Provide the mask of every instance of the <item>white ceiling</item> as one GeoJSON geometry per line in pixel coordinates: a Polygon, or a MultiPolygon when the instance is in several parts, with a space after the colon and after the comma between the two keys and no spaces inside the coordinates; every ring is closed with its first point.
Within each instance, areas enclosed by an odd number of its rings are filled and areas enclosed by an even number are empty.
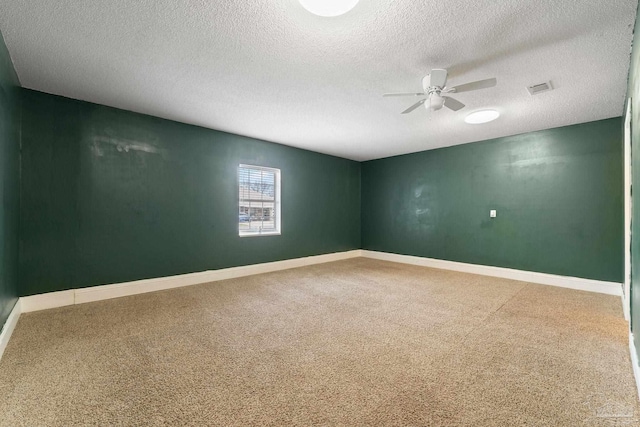
{"type": "Polygon", "coordinates": [[[116,107],[357,160],[366,160],[618,116],[622,115],[637,0],[362,0],[350,13],[333,19],[313,16],[293,0],[103,0],[0,0],[0,26],[23,87],[116,107]],[[381,98],[384,92],[421,91],[421,79],[432,68],[448,68],[450,86],[497,76],[497,87],[454,96],[468,106],[456,113],[445,109],[433,113],[421,108],[408,115],[399,114],[418,98],[381,98]],[[463,120],[467,113],[490,106],[503,114],[497,121],[483,125],[468,125],[463,120]],[[550,80],[555,90],[531,98],[525,87],[550,80]]]}

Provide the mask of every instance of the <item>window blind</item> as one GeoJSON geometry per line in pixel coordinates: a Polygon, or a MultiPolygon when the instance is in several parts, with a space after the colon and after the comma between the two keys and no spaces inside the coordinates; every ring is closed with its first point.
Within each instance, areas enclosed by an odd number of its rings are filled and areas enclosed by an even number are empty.
{"type": "Polygon", "coordinates": [[[279,170],[270,168],[246,165],[240,165],[238,169],[239,195],[239,231],[241,235],[271,233],[279,232],[279,170]]]}

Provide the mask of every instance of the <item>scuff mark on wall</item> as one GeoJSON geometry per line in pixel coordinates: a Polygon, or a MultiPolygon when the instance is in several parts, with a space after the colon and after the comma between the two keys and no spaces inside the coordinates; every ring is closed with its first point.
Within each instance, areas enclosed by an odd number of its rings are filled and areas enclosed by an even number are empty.
{"type": "Polygon", "coordinates": [[[115,146],[118,152],[125,152],[134,151],[157,154],[166,154],[164,149],[160,149],[155,146],[147,143],[120,138],[111,138],[104,136],[94,136],[92,139],[92,152],[99,157],[105,155],[100,144],[109,144],[115,146]]]}
{"type": "Polygon", "coordinates": [[[400,206],[401,208],[396,217],[396,226],[401,228],[403,232],[407,231],[411,233],[431,233],[436,228],[437,220],[433,207],[437,202],[436,190],[419,178],[417,182],[396,192],[392,205],[400,206]]]}

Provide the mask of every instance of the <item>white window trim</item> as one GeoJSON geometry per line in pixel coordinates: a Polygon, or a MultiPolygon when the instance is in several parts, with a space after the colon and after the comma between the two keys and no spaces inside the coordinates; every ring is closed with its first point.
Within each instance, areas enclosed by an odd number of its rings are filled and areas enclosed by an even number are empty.
{"type": "MultiPolygon", "coordinates": [[[[263,231],[243,231],[238,229],[239,237],[275,236],[282,234],[281,219],[282,214],[281,205],[281,171],[280,169],[261,166],[245,164],[239,164],[239,168],[245,167],[248,168],[259,169],[269,171],[274,173],[275,181],[275,187],[274,208],[276,212],[275,230],[263,231]]],[[[236,206],[239,204],[239,199],[238,202],[236,206]]]]}

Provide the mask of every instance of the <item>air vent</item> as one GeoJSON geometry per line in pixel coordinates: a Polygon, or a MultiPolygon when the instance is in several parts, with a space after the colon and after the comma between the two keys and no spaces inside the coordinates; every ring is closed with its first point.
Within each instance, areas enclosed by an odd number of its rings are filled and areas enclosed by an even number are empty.
{"type": "Polygon", "coordinates": [[[542,83],[533,85],[526,87],[531,96],[544,92],[552,90],[552,87],[550,82],[546,82],[542,83]]]}

